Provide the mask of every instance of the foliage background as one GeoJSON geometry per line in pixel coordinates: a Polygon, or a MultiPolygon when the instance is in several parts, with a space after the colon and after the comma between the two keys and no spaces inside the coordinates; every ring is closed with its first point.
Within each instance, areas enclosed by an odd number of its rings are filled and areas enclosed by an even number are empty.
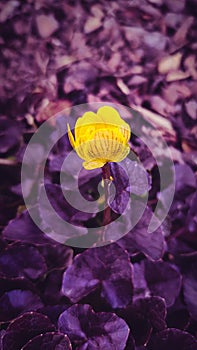
{"type": "MultiPolygon", "coordinates": [[[[161,0],[79,1],[12,0],[0,2],[0,44],[1,52],[0,75],[0,126],[1,130],[0,151],[0,224],[1,234],[0,277],[1,281],[0,320],[2,326],[0,347],[4,350],[43,348],[48,341],[53,350],[59,345],[66,349],[77,349],[176,349],[196,349],[197,319],[197,257],[196,174],[197,152],[196,148],[197,132],[196,122],[197,112],[197,68],[196,64],[197,0],[161,0]],[[22,158],[27,143],[41,123],[58,111],[78,103],[107,101],[137,108],[144,118],[161,131],[171,150],[176,172],[176,193],[168,218],[170,225],[158,232],[158,238],[153,248],[143,224],[134,231],[131,237],[121,243],[98,249],[97,258],[93,250],[72,249],[50,241],[38,230],[24,210],[20,184],[20,173],[22,158]],[[75,331],[67,320],[71,319],[71,313],[75,331]],[[93,269],[92,261],[97,263],[93,269]],[[73,260],[78,253],[82,254],[73,260]]],[[[160,192],[158,170],[150,154],[138,140],[132,139],[132,146],[152,178],[149,204],[153,209],[158,196],[162,199],[164,205],[167,192],[160,192]]],[[[64,142],[49,163],[47,175],[52,195],[59,190],[57,178],[58,168],[54,160],[59,155],[64,156],[64,142]]]]}

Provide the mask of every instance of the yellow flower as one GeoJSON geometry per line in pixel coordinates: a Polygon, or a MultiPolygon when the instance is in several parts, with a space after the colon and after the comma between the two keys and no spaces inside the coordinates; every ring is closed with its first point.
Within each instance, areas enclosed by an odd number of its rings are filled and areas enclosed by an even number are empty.
{"type": "Polygon", "coordinates": [[[74,130],[76,135],[73,135],[68,124],[68,136],[71,144],[80,158],[84,159],[83,165],[85,169],[89,170],[102,167],[108,162],[120,162],[127,156],[130,150],[128,143],[131,134],[130,127],[120,116],[116,110],[109,106],[105,106],[98,109],[97,113],[87,112],[77,120],[74,130]]]}

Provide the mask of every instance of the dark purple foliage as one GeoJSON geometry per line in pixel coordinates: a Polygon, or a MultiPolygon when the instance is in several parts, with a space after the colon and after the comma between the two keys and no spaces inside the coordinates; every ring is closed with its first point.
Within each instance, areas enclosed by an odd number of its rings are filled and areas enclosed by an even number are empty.
{"type": "Polygon", "coordinates": [[[196,14],[197,0],[165,0],[117,1],[73,0],[11,1],[1,0],[0,6],[0,240],[0,350],[197,350],[197,221],[197,117],[196,14]],[[70,143],[67,132],[67,121],[73,129],[78,118],[88,111],[96,112],[101,104],[111,104],[131,127],[130,152],[122,162],[108,164],[104,169],[85,170],[80,159],[70,143]],[[104,195],[105,189],[102,180],[107,168],[111,170],[108,201],[104,195]],[[164,219],[155,232],[149,232],[150,222],[164,219]],[[102,211],[105,201],[112,210],[102,211]],[[50,206],[43,195],[45,188],[50,206]],[[32,204],[25,212],[26,201],[32,204]],[[102,227],[110,218],[111,223],[102,227]],[[31,150],[27,147],[31,139],[31,150]]]}
{"type": "Polygon", "coordinates": [[[149,179],[147,173],[141,165],[135,161],[125,161],[125,169],[116,163],[110,163],[110,171],[113,178],[113,184],[115,185],[116,191],[115,197],[110,205],[113,210],[119,214],[121,214],[125,209],[129,200],[131,194],[140,195],[147,193],[150,188],[149,179]]]}
{"type": "Polygon", "coordinates": [[[176,188],[176,195],[178,196],[185,195],[192,191],[195,187],[196,189],[196,179],[194,173],[190,167],[188,165],[184,164],[176,164],[175,166],[175,170],[176,188]]]}
{"type": "Polygon", "coordinates": [[[14,120],[9,119],[4,117],[1,117],[0,120],[1,139],[0,148],[0,154],[2,154],[6,153],[18,145],[21,137],[21,131],[18,123],[14,120]]]}
{"type": "Polygon", "coordinates": [[[40,334],[49,332],[54,331],[54,326],[46,316],[39,313],[34,312],[30,312],[24,314],[13,321],[9,325],[3,338],[3,350],[19,350],[31,339],[40,334]]]}
{"type": "Polygon", "coordinates": [[[181,276],[178,270],[174,266],[169,263],[161,261],[162,262],[153,262],[146,260],[144,263],[144,269],[145,277],[149,289],[153,295],[157,295],[163,297],[168,307],[172,305],[179,294],[181,286],[181,276]]]}
{"type": "Polygon", "coordinates": [[[102,179],[102,169],[98,168],[100,169],[87,170],[83,168],[82,168],[79,174],[78,180],[78,184],[79,190],[84,198],[85,198],[90,201],[93,199],[98,198],[99,198],[99,194],[98,187],[102,179]]]}
{"type": "Polygon", "coordinates": [[[53,269],[48,273],[43,281],[39,284],[39,288],[42,292],[42,297],[46,304],[57,304],[62,302],[65,298],[61,292],[62,283],[62,279],[64,271],[65,270],[59,269],[53,269]]]}
{"type": "Polygon", "coordinates": [[[120,247],[116,244],[112,244],[107,246],[87,250],[75,257],[72,265],[66,270],[63,278],[62,289],[63,294],[69,298],[73,302],[77,302],[92,292],[99,288],[101,289],[101,296],[114,308],[125,307],[132,299],[132,274],[131,265],[127,253],[120,247]]]}
{"type": "Polygon", "coordinates": [[[154,260],[158,260],[158,259],[162,258],[164,251],[165,244],[164,237],[160,226],[156,231],[152,232],[148,232],[148,227],[153,213],[150,208],[146,207],[142,217],[134,228],[121,239],[118,242],[118,244],[128,251],[131,256],[137,252],[142,252],[150,258],[154,260]]]}
{"type": "MultiPolygon", "coordinates": [[[[64,195],[60,186],[51,184],[46,184],[45,187],[47,194],[48,198],[50,201],[54,209],[62,219],[72,223],[80,225],[84,221],[88,220],[92,215],[88,213],[82,212],[71,206],[64,196],[64,195]]],[[[43,216],[43,212],[45,209],[44,203],[42,203],[42,193],[41,191],[40,198],[40,207],[39,209],[41,213],[41,216],[43,216]]],[[[68,198],[74,194],[71,190],[67,190],[66,197],[68,198]]]]}
{"type": "MultiPolygon", "coordinates": [[[[196,242],[194,237],[197,229],[196,206],[196,184],[197,186],[195,174],[190,166],[185,164],[175,164],[176,186],[176,190],[174,199],[170,210],[170,214],[171,220],[175,228],[178,228],[183,231],[183,236],[185,232],[186,240],[190,240],[193,246],[196,246],[196,242]],[[188,233],[192,232],[189,238],[188,233]]],[[[168,196],[167,192],[160,200],[165,201],[165,196],[168,196]]]]}
{"type": "Polygon", "coordinates": [[[176,328],[184,330],[189,326],[190,322],[190,315],[188,310],[183,306],[181,308],[180,306],[176,308],[172,308],[172,310],[168,310],[168,314],[167,321],[166,319],[169,328],[176,328]]]}
{"type": "Polygon", "coordinates": [[[119,350],[124,350],[129,333],[129,329],[126,322],[113,313],[107,312],[109,313],[103,312],[95,313],[89,304],[81,305],[77,304],[72,306],[62,313],[59,318],[58,327],[60,331],[68,335],[72,343],[76,345],[78,350],[92,349],[119,350]]]}
{"type": "Polygon", "coordinates": [[[162,330],[166,328],[165,318],[166,316],[166,309],[165,304],[163,299],[159,297],[150,297],[136,300],[132,305],[130,305],[126,308],[119,311],[118,315],[125,319],[125,320],[130,327],[133,336],[137,345],[141,345],[146,344],[153,330],[156,331],[162,330]]]}
{"type": "Polygon", "coordinates": [[[111,203],[110,205],[111,207],[116,213],[121,214],[125,209],[129,200],[130,196],[129,178],[125,171],[122,167],[115,163],[111,163],[110,166],[110,172],[113,179],[113,184],[115,185],[116,193],[114,199],[111,203]]]}
{"type": "Polygon", "coordinates": [[[77,178],[79,190],[86,199],[92,199],[91,194],[99,194],[96,190],[98,185],[102,178],[102,169],[87,170],[83,168],[79,171],[79,159],[75,152],[72,156],[72,162],[67,162],[65,156],[66,155],[56,155],[49,163],[49,168],[51,172],[61,172],[61,181],[63,185],[64,189],[70,190],[75,189],[76,185],[75,186],[76,181],[75,178],[77,178]]]}
{"type": "Polygon", "coordinates": [[[129,307],[125,312],[126,315],[124,315],[124,310],[123,312],[123,316],[120,312],[120,316],[125,319],[130,328],[136,344],[139,345],[145,344],[148,340],[152,331],[152,328],[150,323],[147,317],[141,312],[137,312],[137,310],[135,310],[135,307],[129,307]]]}
{"type": "Polygon", "coordinates": [[[133,265],[133,285],[134,289],[133,296],[133,300],[138,300],[136,299],[142,298],[148,295],[149,297],[150,293],[150,292],[148,288],[146,278],[145,280],[144,265],[143,263],[136,263],[134,264],[133,265]]]}
{"type": "Polygon", "coordinates": [[[46,263],[49,270],[56,268],[65,268],[69,266],[72,262],[73,252],[71,248],[57,242],[54,242],[54,244],[50,244],[40,245],[38,248],[39,252],[41,253],[44,258],[46,263]]]}
{"type": "Polygon", "coordinates": [[[125,349],[126,350],[137,350],[135,345],[135,341],[130,331],[129,335],[125,349]]]}
{"type": "Polygon", "coordinates": [[[5,249],[7,245],[5,240],[0,237],[0,254],[2,250],[3,251],[5,249]]]}
{"type": "Polygon", "coordinates": [[[150,323],[152,328],[156,331],[158,331],[162,330],[166,328],[166,324],[165,319],[167,311],[166,310],[166,306],[164,300],[160,297],[149,297],[142,299],[138,299],[134,304],[134,308],[135,308],[137,312],[139,312],[143,313],[150,323]]]}
{"type": "MultiPolygon", "coordinates": [[[[139,160],[134,161],[125,159],[125,168],[129,177],[129,186],[131,194],[133,194],[139,196],[146,194],[151,188],[151,178],[149,174],[145,169],[143,165],[139,163],[139,160]]],[[[119,164],[114,163],[114,174],[115,176],[116,169],[118,165],[119,164]]],[[[136,155],[135,158],[137,159],[136,155]]]]}
{"type": "MultiPolygon", "coordinates": [[[[70,238],[83,236],[87,233],[87,229],[84,226],[84,221],[86,221],[92,217],[92,213],[86,213],[78,210],[69,204],[64,195],[60,186],[53,184],[46,184],[45,189],[47,193],[47,196],[50,202],[50,207],[46,202],[43,195],[44,187],[42,186],[40,191],[39,204],[39,213],[45,227],[49,230],[50,234],[55,240],[59,241],[58,234],[61,235],[64,231],[64,236],[62,235],[63,243],[70,238]],[[56,220],[56,213],[62,220],[71,224],[68,230],[65,233],[65,226],[61,222],[56,220]],[[54,223],[56,223],[55,230],[54,227],[54,223]],[[50,209],[52,205],[53,210],[50,209]]],[[[69,199],[70,196],[74,196],[74,192],[70,191],[66,191],[69,199]]]]}
{"type": "Polygon", "coordinates": [[[71,306],[70,304],[66,305],[67,304],[58,304],[56,305],[51,305],[45,306],[38,310],[41,313],[45,315],[50,319],[53,324],[57,326],[58,321],[60,314],[64,312],[67,308],[71,306]]]}
{"type": "MultiPolygon", "coordinates": [[[[174,257],[177,263],[180,264],[181,261],[183,261],[183,258],[188,256],[193,255],[191,254],[197,255],[197,253],[193,247],[183,240],[178,239],[174,238],[172,238],[167,241],[168,246],[168,250],[174,257]]],[[[189,234],[188,235],[189,237],[189,234]]]]}
{"type": "Polygon", "coordinates": [[[152,335],[147,347],[148,350],[176,350],[174,349],[183,350],[197,350],[197,342],[195,338],[190,334],[186,332],[181,331],[177,329],[171,328],[172,329],[167,329],[152,335]]]}
{"type": "Polygon", "coordinates": [[[3,350],[3,337],[5,334],[6,333],[5,330],[1,330],[0,333],[0,350],[3,350]]]}
{"type": "Polygon", "coordinates": [[[6,292],[10,291],[14,289],[27,290],[29,290],[35,293],[36,293],[36,288],[34,283],[28,279],[27,279],[23,277],[11,278],[7,278],[2,276],[1,278],[0,276],[0,283],[1,287],[0,291],[0,295],[2,295],[6,292]]]}
{"type": "Polygon", "coordinates": [[[190,265],[190,269],[187,270],[184,275],[183,280],[183,285],[184,299],[190,313],[195,320],[197,320],[197,296],[196,298],[197,292],[197,262],[195,258],[195,262],[190,265]]]}
{"type": "Polygon", "coordinates": [[[37,244],[43,244],[50,243],[51,241],[36,225],[31,218],[28,212],[26,211],[25,211],[18,217],[10,221],[3,231],[3,237],[8,240],[14,241],[18,241],[37,244]]]}
{"type": "Polygon", "coordinates": [[[188,228],[190,232],[195,233],[197,229],[197,190],[191,197],[189,204],[190,205],[187,217],[187,222],[188,228]]]}
{"type": "Polygon", "coordinates": [[[43,304],[39,296],[32,292],[33,291],[26,290],[14,289],[7,292],[5,292],[0,298],[0,321],[4,322],[9,321],[22,314],[25,312],[37,310],[43,306],[43,304]]]}
{"type": "Polygon", "coordinates": [[[47,268],[43,257],[35,247],[26,244],[16,243],[11,245],[2,252],[0,258],[0,274],[7,277],[26,277],[33,280],[37,279],[42,276],[46,272],[47,268]]]}
{"type": "Polygon", "coordinates": [[[64,334],[59,333],[55,332],[48,332],[50,333],[41,334],[35,337],[28,342],[21,350],[62,350],[72,350],[71,344],[67,336],[64,334]]]}

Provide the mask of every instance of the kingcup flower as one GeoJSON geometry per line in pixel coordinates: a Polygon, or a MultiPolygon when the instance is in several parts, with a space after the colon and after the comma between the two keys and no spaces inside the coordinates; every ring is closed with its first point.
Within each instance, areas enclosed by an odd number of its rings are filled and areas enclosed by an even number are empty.
{"type": "Polygon", "coordinates": [[[102,167],[109,162],[120,162],[127,156],[130,151],[128,143],[131,134],[130,127],[120,116],[118,112],[113,108],[109,106],[104,106],[98,109],[97,113],[91,112],[87,112],[81,117],[77,119],[74,130],[74,137],[71,131],[69,124],[68,125],[68,136],[71,144],[80,158],[84,159],[83,167],[88,170],[102,167]]]}

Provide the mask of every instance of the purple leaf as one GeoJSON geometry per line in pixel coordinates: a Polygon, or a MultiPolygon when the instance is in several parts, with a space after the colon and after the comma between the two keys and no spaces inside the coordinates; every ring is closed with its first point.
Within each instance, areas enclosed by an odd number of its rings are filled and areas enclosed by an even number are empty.
{"type": "Polygon", "coordinates": [[[0,237],[0,254],[7,246],[7,245],[6,241],[1,238],[3,237],[0,237]]]}
{"type": "Polygon", "coordinates": [[[5,335],[6,331],[5,330],[1,330],[0,333],[0,350],[3,350],[3,336],[5,335]]]}
{"type": "Polygon", "coordinates": [[[127,173],[122,166],[115,163],[110,163],[110,168],[113,179],[113,183],[116,189],[116,194],[114,199],[110,205],[111,207],[116,213],[121,214],[125,209],[129,200],[131,193],[137,195],[142,195],[147,192],[150,188],[150,181],[147,173],[141,165],[137,161],[127,160],[124,163],[125,169],[126,167],[127,173]],[[129,178],[128,176],[129,173],[129,178]]]}
{"type": "Polygon", "coordinates": [[[126,350],[136,350],[135,343],[135,341],[130,331],[129,335],[125,349],[126,350]]]}
{"type": "Polygon", "coordinates": [[[153,297],[149,297],[141,299],[136,300],[133,306],[136,311],[141,313],[148,319],[150,323],[152,328],[156,331],[160,331],[166,328],[165,316],[166,318],[166,306],[164,300],[160,297],[155,297],[157,296],[153,297]]]}
{"type": "Polygon", "coordinates": [[[20,130],[19,125],[16,121],[3,117],[1,117],[0,120],[1,140],[0,149],[0,153],[5,153],[12,149],[14,147],[19,144],[20,139],[21,135],[21,131],[20,130]]]}
{"type": "Polygon", "coordinates": [[[50,333],[41,334],[37,336],[32,339],[24,346],[23,346],[21,350],[59,350],[72,350],[72,347],[68,337],[64,334],[52,332],[48,332],[50,333]]]}
{"type": "MultiPolygon", "coordinates": [[[[69,204],[65,197],[60,186],[52,184],[46,184],[45,188],[42,186],[40,190],[39,205],[39,213],[42,220],[42,224],[44,228],[46,228],[50,235],[55,240],[64,243],[70,238],[76,237],[78,238],[85,235],[87,233],[87,229],[84,226],[84,221],[85,221],[92,217],[93,214],[80,211],[75,208],[69,204]],[[43,194],[45,190],[50,203],[47,203],[43,194]],[[71,224],[67,230],[65,227],[67,222],[71,224]],[[57,220],[57,216],[59,216],[61,220],[57,220]]],[[[74,195],[75,193],[71,191],[67,191],[67,198],[74,195]]]]}
{"type": "MultiPolygon", "coordinates": [[[[47,194],[49,200],[54,209],[62,219],[73,223],[78,225],[92,217],[91,213],[82,212],[73,207],[66,199],[64,195],[60,186],[59,185],[51,184],[46,184],[45,187],[47,194]]],[[[65,190],[66,196],[68,198],[74,194],[76,194],[74,192],[67,190],[66,192],[65,190]]],[[[43,213],[44,207],[42,207],[42,202],[40,202],[40,212],[43,213]]],[[[41,195],[40,199],[42,199],[42,188],[41,191],[41,195]]]]}
{"type": "Polygon", "coordinates": [[[114,199],[110,204],[110,206],[116,213],[121,214],[125,209],[129,200],[130,196],[129,179],[124,169],[119,165],[115,163],[110,163],[110,171],[111,175],[113,178],[113,184],[115,185],[116,193],[114,199]]]}
{"type": "Polygon", "coordinates": [[[196,188],[196,182],[195,175],[191,168],[188,165],[184,164],[176,164],[175,166],[175,170],[176,188],[176,194],[179,195],[183,196],[189,193],[191,193],[194,188],[196,188]]]}
{"type": "MultiPolygon", "coordinates": [[[[150,208],[146,207],[142,217],[134,228],[121,239],[117,242],[121,247],[127,250],[130,255],[131,255],[137,252],[141,252],[149,257],[154,260],[158,260],[163,256],[165,243],[161,228],[159,228],[153,232],[148,232],[148,228],[151,218],[153,214],[150,208]]],[[[135,210],[135,208],[132,209],[135,210]]]]}
{"type": "Polygon", "coordinates": [[[148,340],[153,329],[154,331],[162,330],[166,328],[165,318],[166,314],[166,310],[164,300],[159,297],[150,297],[136,300],[133,305],[129,305],[126,309],[122,309],[118,314],[120,316],[125,320],[130,327],[136,343],[137,345],[141,345],[146,344],[148,340]]]}
{"type": "Polygon", "coordinates": [[[23,277],[11,278],[7,278],[2,276],[1,278],[0,276],[0,283],[1,287],[0,291],[0,295],[1,297],[4,293],[9,291],[18,289],[23,290],[28,290],[33,292],[36,293],[36,289],[35,286],[32,281],[23,277]]]}
{"type": "Polygon", "coordinates": [[[70,180],[72,183],[72,177],[75,175],[77,175],[79,160],[77,155],[73,154],[72,159],[72,164],[65,162],[66,156],[65,152],[64,154],[50,154],[49,159],[49,171],[53,173],[54,172],[59,172],[64,171],[67,175],[68,182],[70,183],[70,180]],[[62,168],[63,166],[63,170],[62,168]]]}
{"type": "Polygon", "coordinates": [[[47,271],[47,267],[44,260],[42,256],[36,248],[32,246],[26,244],[16,243],[11,245],[2,252],[0,258],[0,270],[3,275],[7,277],[26,277],[34,280],[38,278],[43,275],[47,271]]]}
{"type": "Polygon", "coordinates": [[[197,342],[195,338],[190,334],[186,332],[184,332],[174,328],[170,328],[172,329],[167,329],[157,333],[151,337],[151,338],[147,346],[147,350],[176,350],[174,349],[181,350],[197,350],[197,342]]]}
{"type": "Polygon", "coordinates": [[[85,198],[88,200],[92,200],[94,198],[99,198],[98,186],[102,179],[102,171],[99,167],[99,169],[87,170],[83,168],[82,169],[79,175],[78,182],[79,190],[84,197],[85,198]]]}
{"type": "Polygon", "coordinates": [[[19,169],[15,170],[14,168],[10,166],[6,167],[10,170],[6,170],[5,164],[4,166],[0,164],[0,181],[1,185],[0,200],[0,225],[2,228],[6,225],[8,224],[9,220],[16,216],[18,205],[19,197],[11,192],[11,190],[7,188],[11,186],[10,185],[9,182],[13,183],[14,179],[13,178],[9,179],[10,175],[9,176],[9,172],[12,174],[11,177],[17,177],[16,172],[20,170],[19,169]]]}
{"type": "Polygon", "coordinates": [[[62,269],[53,269],[48,273],[39,286],[39,287],[42,292],[42,297],[45,303],[48,304],[56,304],[61,303],[62,299],[65,299],[61,292],[62,281],[62,277],[64,272],[62,269]]]}
{"type": "Polygon", "coordinates": [[[68,190],[72,190],[76,188],[76,179],[77,177],[79,190],[84,194],[88,191],[91,191],[97,188],[98,184],[101,180],[102,176],[102,172],[101,169],[88,170],[82,169],[79,173],[79,158],[77,154],[73,152],[72,157],[72,161],[67,162],[65,156],[58,155],[50,161],[49,166],[50,171],[55,172],[61,172],[61,180],[64,188],[68,190]]]}
{"type": "Polygon", "coordinates": [[[51,321],[54,325],[57,325],[60,314],[64,312],[67,308],[71,306],[70,304],[66,305],[66,304],[60,304],[56,305],[49,305],[45,306],[37,311],[47,316],[51,321]]]}
{"type": "Polygon", "coordinates": [[[182,307],[183,308],[171,309],[173,310],[168,310],[167,323],[168,327],[171,328],[176,328],[181,329],[183,330],[187,328],[190,322],[190,316],[189,312],[186,308],[182,307]]]}
{"type": "Polygon", "coordinates": [[[129,261],[129,258],[126,252],[116,244],[112,244],[107,246],[97,248],[93,248],[82,253],[76,256],[71,266],[65,271],[63,279],[62,290],[63,294],[69,298],[73,302],[77,302],[92,292],[101,287],[101,294],[113,308],[125,307],[132,299],[132,286],[131,265],[129,261]]]}
{"type": "Polygon", "coordinates": [[[24,314],[16,319],[12,322],[10,324],[7,329],[3,339],[3,350],[19,350],[31,339],[40,334],[54,331],[54,327],[50,321],[47,317],[41,314],[34,312],[30,312],[24,314]]]}
{"type": "Polygon", "coordinates": [[[37,310],[43,306],[43,304],[41,301],[39,296],[28,290],[12,290],[10,291],[5,293],[1,296],[0,301],[0,321],[5,322],[13,319],[23,313],[28,311],[32,311],[37,310]]]}
{"type": "Polygon", "coordinates": [[[59,318],[58,325],[60,331],[68,335],[72,343],[76,345],[78,350],[92,349],[119,350],[124,350],[127,340],[129,333],[129,329],[126,322],[113,313],[107,312],[109,313],[103,312],[95,313],[90,305],[76,305],[78,304],[72,306],[62,313],[59,318]]]}
{"type": "Polygon", "coordinates": [[[51,241],[34,223],[29,214],[26,210],[20,216],[10,221],[3,231],[3,237],[6,239],[11,240],[15,240],[30,243],[41,244],[46,243],[50,243],[51,241]]]}
{"type": "Polygon", "coordinates": [[[191,264],[190,269],[185,272],[183,279],[183,285],[184,299],[187,305],[189,311],[192,316],[196,321],[197,319],[197,265],[196,261],[191,264]]]}
{"type": "Polygon", "coordinates": [[[137,196],[142,195],[143,195],[149,191],[151,187],[151,180],[150,176],[146,170],[144,168],[142,164],[141,164],[137,161],[133,161],[129,159],[125,159],[125,165],[127,172],[129,175],[129,184],[131,193],[137,195],[137,196]]]}
{"type": "Polygon", "coordinates": [[[197,229],[197,191],[190,197],[189,202],[189,206],[190,206],[187,217],[187,224],[188,228],[191,233],[195,233],[197,229]]]}
{"type": "Polygon", "coordinates": [[[71,264],[73,255],[73,250],[65,245],[61,244],[57,242],[54,242],[54,244],[50,244],[40,245],[38,249],[45,259],[46,262],[49,270],[56,268],[65,268],[69,266],[71,264]]]}
{"type": "Polygon", "coordinates": [[[180,292],[181,284],[181,276],[177,269],[169,263],[161,261],[159,262],[153,262],[146,260],[145,262],[144,260],[145,277],[149,288],[153,295],[161,296],[165,299],[167,307],[171,306],[174,302],[180,292]]]}
{"type": "Polygon", "coordinates": [[[132,335],[135,341],[136,345],[142,345],[146,343],[150,337],[151,331],[152,333],[152,328],[148,318],[141,312],[137,310],[133,307],[132,306],[123,311],[122,313],[118,313],[127,323],[131,329],[132,335]]]}
{"type": "MultiPolygon", "coordinates": [[[[185,242],[184,241],[179,239],[180,238],[175,239],[177,238],[169,237],[171,238],[167,241],[168,247],[168,252],[173,255],[176,260],[180,262],[181,257],[183,260],[183,257],[189,255],[193,253],[195,254],[196,253],[195,248],[190,246],[185,242]]],[[[188,233],[187,234],[188,236],[188,233]]]]}
{"type": "Polygon", "coordinates": [[[143,262],[141,263],[137,263],[133,264],[133,283],[134,291],[133,300],[137,300],[137,299],[145,297],[150,295],[150,292],[148,288],[144,273],[144,264],[143,262]]]}

